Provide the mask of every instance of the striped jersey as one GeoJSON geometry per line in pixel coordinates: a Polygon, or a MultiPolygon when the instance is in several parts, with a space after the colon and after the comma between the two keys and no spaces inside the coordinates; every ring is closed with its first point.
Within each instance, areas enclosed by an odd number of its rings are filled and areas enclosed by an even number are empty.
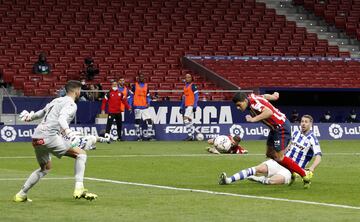
{"type": "Polygon", "coordinates": [[[307,134],[303,135],[301,131],[297,130],[292,134],[292,138],[289,150],[284,154],[288,157],[293,159],[300,167],[305,168],[308,162],[316,155],[322,155],[319,142],[318,141],[318,140],[311,129],[307,134]]]}
{"type": "Polygon", "coordinates": [[[263,122],[263,123],[272,129],[278,128],[276,127],[283,124],[284,124],[286,120],[286,116],[276,108],[267,100],[264,97],[256,95],[252,93],[248,97],[249,104],[248,108],[252,117],[259,115],[265,108],[266,107],[270,109],[273,113],[273,115],[267,119],[261,121],[263,122]]]}

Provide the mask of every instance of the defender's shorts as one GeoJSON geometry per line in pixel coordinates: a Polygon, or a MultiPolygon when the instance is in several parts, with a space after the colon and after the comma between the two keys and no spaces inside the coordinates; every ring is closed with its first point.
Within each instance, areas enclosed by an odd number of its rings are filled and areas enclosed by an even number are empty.
{"type": "Polygon", "coordinates": [[[266,164],[268,168],[268,173],[267,177],[271,177],[278,174],[284,176],[285,180],[285,184],[289,184],[291,180],[291,174],[289,170],[282,166],[274,160],[270,159],[262,163],[265,164],[266,164]]]}

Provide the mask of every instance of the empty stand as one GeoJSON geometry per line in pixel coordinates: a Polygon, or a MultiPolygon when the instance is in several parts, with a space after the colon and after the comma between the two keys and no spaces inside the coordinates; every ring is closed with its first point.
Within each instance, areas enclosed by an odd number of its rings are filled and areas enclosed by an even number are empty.
{"type": "MultiPolygon", "coordinates": [[[[11,1],[4,1],[0,6],[1,21],[0,26],[0,64],[6,80],[14,82],[14,86],[29,95],[50,93],[67,79],[80,79],[79,72],[83,65],[83,58],[92,56],[100,68],[100,75],[94,79],[107,85],[109,80],[124,76],[131,81],[139,71],[150,77],[151,88],[157,89],[162,88],[173,89],[180,80],[179,76],[188,71],[181,69],[180,58],[185,55],[241,55],[294,56],[349,56],[339,53],[338,47],[328,46],[326,41],[317,39],[317,35],[308,33],[305,28],[297,27],[295,23],[287,21],[284,16],[276,14],[275,10],[266,8],[264,3],[257,3],[253,0],[166,0],[158,0],[148,1],[144,0],[70,1],[20,0],[15,4],[11,1]],[[47,52],[48,61],[52,66],[52,77],[25,78],[24,84],[20,84],[22,78],[30,75],[31,66],[41,51],[47,52]],[[33,84],[42,89],[32,90],[26,88],[33,84]]],[[[216,88],[215,84],[207,84],[204,79],[198,77],[200,89],[216,88]]]]}
{"type": "Polygon", "coordinates": [[[330,62],[326,61],[305,61],[257,61],[251,60],[247,61],[235,60],[204,60],[198,62],[229,80],[244,89],[248,88],[267,87],[290,87],[313,88],[360,88],[360,78],[358,78],[358,74],[360,71],[360,63],[356,62],[334,61],[330,62]]]}
{"type": "Polygon", "coordinates": [[[320,17],[323,17],[327,23],[334,25],[338,28],[346,31],[347,34],[351,37],[356,38],[360,40],[360,0],[331,0],[327,1],[317,0],[294,0],[294,3],[298,5],[303,5],[307,9],[314,12],[314,14],[320,17]]]}

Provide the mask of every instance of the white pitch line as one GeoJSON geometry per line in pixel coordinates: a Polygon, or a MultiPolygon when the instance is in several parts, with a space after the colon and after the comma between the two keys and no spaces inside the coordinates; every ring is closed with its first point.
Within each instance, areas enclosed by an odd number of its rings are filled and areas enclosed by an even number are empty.
{"type": "MultiPolygon", "coordinates": [[[[254,154],[234,155],[226,155],[202,154],[134,154],[114,155],[90,155],[87,157],[92,158],[123,158],[144,157],[207,157],[232,156],[232,157],[237,156],[265,156],[265,154],[260,153],[256,153],[254,154]]],[[[0,159],[35,159],[35,156],[1,156],[0,159]]],[[[323,153],[324,156],[337,156],[335,155],[349,156],[360,155],[360,153],[323,153]]]]}
{"type": "Polygon", "coordinates": [[[204,190],[185,188],[179,188],[175,187],[158,185],[138,183],[121,181],[106,179],[93,178],[89,177],[85,177],[85,179],[89,180],[109,183],[129,185],[144,187],[156,188],[169,190],[184,191],[199,193],[203,193],[207,194],[216,195],[229,196],[246,198],[253,199],[257,199],[275,201],[298,203],[312,205],[324,206],[329,207],[342,208],[349,209],[360,210],[360,207],[347,205],[335,204],[329,203],[325,203],[309,201],[288,199],[284,198],[280,198],[261,196],[249,195],[229,193],[212,191],[208,190],[204,190]]]}
{"type": "MultiPolygon", "coordinates": [[[[330,207],[349,209],[360,210],[360,207],[354,206],[337,204],[327,203],[316,202],[310,201],[286,199],[287,198],[280,198],[261,196],[249,195],[220,192],[207,190],[203,190],[186,188],[181,188],[168,186],[149,184],[130,182],[113,180],[88,177],[85,177],[86,180],[102,182],[108,183],[128,185],[143,187],[155,188],[169,190],[184,191],[197,193],[201,193],[215,195],[229,196],[245,198],[252,199],[256,199],[276,201],[307,204],[310,205],[316,205],[330,207]]],[[[56,177],[52,178],[42,178],[42,180],[70,180],[75,179],[72,177],[56,177]]],[[[27,178],[0,178],[0,181],[15,181],[24,180],[27,178]]]]}
{"type": "MultiPolygon", "coordinates": [[[[43,178],[40,180],[65,180],[74,179],[74,177],[52,177],[54,178],[48,177],[50,178],[43,178]]],[[[22,181],[28,179],[26,178],[0,178],[0,181],[22,181]]]]}

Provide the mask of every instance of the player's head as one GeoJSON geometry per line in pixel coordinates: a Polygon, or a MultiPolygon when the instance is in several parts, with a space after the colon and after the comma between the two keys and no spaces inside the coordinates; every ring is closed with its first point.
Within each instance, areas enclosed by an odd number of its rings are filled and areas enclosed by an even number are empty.
{"type": "Polygon", "coordinates": [[[191,74],[186,74],[185,77],[185,81],[186,83],[190,83],[194,80],[193,79],[191,74]]]}
{"type": "Polygon", "coordinates": [[[241,141],[241,140],[240,136],[236,135],[237,136],[233,136],[233,139],[235,144],[233,145],[238,145],[241,141]]]}
{"type": "Polygon", "coordinates": [[[115,91],[116,90],[118,89],[118,86],[116,81],[112,81],[111,88],[111,89],[115,91]]]}
{"type": "Polygon", "coordinates": [[[124,86],[125,84],[125,79],[122,77],[121,77],[118,82],[120,86],[124,86]]]}
{"type": "Polygon", "coordinates": [[[145,79],[145,78],[143,73],[139,73],[138,76],[138,82],[143,83],[144,83],[145,79]]]}
{"type": "Polygon", "coordinates": [[[65,89],[67,93],[67,95],[72,96],[73,96],[75,100],[79,99],[80,97],[81,86],[82,86],[81,82],[76,80],[71,80],[67,82],[65,86],[65,89]]]}
{"type": "Polygon", "coordinates": [[[301,119],[301,124],[300,122],[301,130],[303,133],[307,133],[311,128],[313,124],[313,117],[310,115],[303,115],[301,119]]]}
{"type": "Polygon", "coordinates": [[[232,100],[235,105],[236,105],[237,109],[240,109],[241,111],[245,111],[248,105],[247,94],[246,94],[242,92],[237,92],[234,96],[232,100]]]}

